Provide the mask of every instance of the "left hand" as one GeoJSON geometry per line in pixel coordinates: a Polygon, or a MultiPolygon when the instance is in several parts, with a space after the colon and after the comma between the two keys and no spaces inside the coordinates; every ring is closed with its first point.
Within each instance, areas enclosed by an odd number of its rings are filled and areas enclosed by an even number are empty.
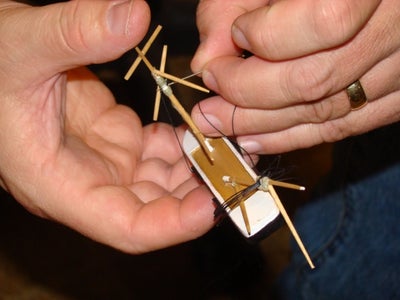
{"type": "MultiPolygon", "coordinates": [[[[207,86],[221,95],[201,102],[202,109],[209,119],[227,135],[232,134],[231,126],[233,106],[238,105],[234,120],[235,132],[239,136],[239,143],[251,153],[277,153],[311,146],[325,142],[332,142],[400,120],[399,70],[400,58],[400,8],[395,0],[371,1],[343,0],[331,2],[299,1],[270,1],[269,5],[264,1],[239,1],[229,2],[230,9],[221,1],[201,1],[198,11],[198,24],[202,42],[192,62],[193,71],[203,70],[203,79],[207,86]],[[351,111],[345,88],[358,78],[361,82],[370,102],[360,110],[351,111]],[[245,60],[238,57],[242,48],[248,50],[255,55],[245,60]],[[212,17],[219,13],[219,18],[212,17]]],[[[217,134],[205,120],[196,107],[191,114],[201,130],[207,134],[217,134]]]]}
{"type": "MultiPolygon", "coordinates": [[[[140,41],[146,32],[149,21],[149,11],[145,2],[140,0],[127,1],[124,7],[121,1],[76,0],[35,8],[10,1],[0,1],[0,39],[3,43],[0,52],[0,185],[11,193],[23,206],[36,215],[60,222],[93,239],[130,253],[140,253],[169,246],[198,237],[212,227],[214,209],[208,189],[200,186],[196,178],[189,172],[171,127],[161,124],[143,127],[138,117],[130,108],[118,105],[110,91],[87,69],[81,66],[115,59],[140,41]]],[[[178,135],[182,136],[184,129],[178,128],[178,135]]]]}

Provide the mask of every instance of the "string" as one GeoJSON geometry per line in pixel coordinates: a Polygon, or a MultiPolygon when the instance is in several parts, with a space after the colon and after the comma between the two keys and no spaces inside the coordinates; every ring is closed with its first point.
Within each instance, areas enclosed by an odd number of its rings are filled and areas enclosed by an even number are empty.
{"type": "Polygon", "coordinates": [[[230,138],[213,124],[206,116],[204,112],[201,107],[201,102],[198,103],[199,110],[204,119],[206,120],[208,124],[222,136],[226,138],[238,149],[242,152],[242,157],[244,156],[243,153],[249,158],[252,168],[256,168],[256,165],[249,152],[238,144],[236,141],[236,135],[234,125],[235,122],[234,119],[237,108],[236,104],[232,112],[231,124],[232,130],[232,138],[230,138]]]}
{"type": "Polygon", "coordinates": [[[234,122],[235,114],[237,109],[237,105],[235,105],[232,113],[231,124],[232,133],[233,137],[237,138],[236,137],[234,122]]]}
{"type": "Polygon", "coordinates": [[[201,102],[198,103],[199,110],[201,114],[208,124],[222,136],[225,137],[227,137],[224,133],[213,124],[206,116],[204,112],[201,107],[201,102]]]}

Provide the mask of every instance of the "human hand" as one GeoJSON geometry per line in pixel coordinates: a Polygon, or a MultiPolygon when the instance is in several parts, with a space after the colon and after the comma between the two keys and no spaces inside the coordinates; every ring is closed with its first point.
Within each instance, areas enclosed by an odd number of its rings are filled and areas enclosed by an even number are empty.
{"type": "MultiPolygon", "coordinates": [[[[251,153],[277,153],[310,146],[325,142],[331,142],[353,135],[359,134],[396,121],[400,119],[399,97],[400,29],[399,17],[400,11],[396,1],[392,0],[359,2],[355,0],[344,0],[331,2],[297,1],[262,1],[229,1],[229,7],[222,1],[201,1],[198,11],[198,24],[202,42],[192,62],[193,71],[203,70],[203,81],[221,96],[202,101],[201,108],[209,120],[228,135],[233,133],[231,127],[233,106],[238,105],[234,118],[235,132],[239,136],[239,143],[251,153]],[[360,110],[351,111],[345,88],[358,79],[362,84],[370,102],[360,110]],[[255,55],[245,59],[238,57],[243,48],[255,55]]],[[[208,134],[216,134],[215,130],[207,123],[197,107],[191,114],[202,131],[208,134]]]]}
{"type": "MultiPolygon", "coordinates": [[[[116,58],[137,44],[143,37],[148,27],[150,15],[148,7],[144,1],[95,1],[70,1],[44,7],[34,8],[10,1],[0,1],[0,102],[0,172],[1,186],[9,191],[26,208],[34,214],[60,222],[98,241],[131,253],[139,253],[164,247],[198,237],[212,226],[214,209],[208,191],[199,185],[187,168],[181,154],[172,128],[164,124],[151,125],[143,128],[138,117],[131,109],[117,104],[109,90],[87,69],[80,66],[108,61],[116,58]]],[[[178,128],[178,135],[182,135],[184,129],[178,128]]]]}

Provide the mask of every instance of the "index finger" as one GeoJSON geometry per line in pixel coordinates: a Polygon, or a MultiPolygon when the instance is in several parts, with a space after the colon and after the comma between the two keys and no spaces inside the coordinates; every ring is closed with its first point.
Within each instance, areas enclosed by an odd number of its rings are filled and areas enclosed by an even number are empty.
{"type": "Polygon", "coordinates": [[[200,37],[200,44],[195,54],[191,64],[193,72],[197,72],[201,71],[205,64],[209,61],[217,57],[227,55],[239,55],[242,50],[240,49],[233,43],[231,33],[231,28],[234,21],[237,17],[258,7],[265,5],[266,0],[237,0],[227,1],[201,0],[197,9],[196,19],[200,37]]]}

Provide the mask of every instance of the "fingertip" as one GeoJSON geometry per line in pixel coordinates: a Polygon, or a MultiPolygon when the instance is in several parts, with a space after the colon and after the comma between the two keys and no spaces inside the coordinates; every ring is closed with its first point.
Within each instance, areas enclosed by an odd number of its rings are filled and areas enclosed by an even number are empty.
{"type": "MultiPolygon", "coordinates": [[[[141,0],[125,0],[119,1],[118,0],[110,2],[106,15],[106,24],[108,31],[102,38],[102,40],[98,42],[103,44],[103,52],[106,56],[107,51],[110,53],[111,59],[117,58],[125,52],[138,44],[146,34],[150,23],[150,9],[147,3],[141,0]]],[[[107,57],[106,60],[110,60],[107,57]]]]}
{"type": "Polygon", "coordinates": [[[253,154],[258,154],[262,153],[263,149],[261,144],[257,141],[257,139],[248,138],[244,137],[245,138],[238,139],[239,144],[241,148],[245,150],[246,153],[253,154]]]}
{"type": "Polygon", "coordinates": [[[128,1],[124,0],[122,1],[115,1],[111,3],[107,13],[107,24],[110,30],[111,34],[125,36],[129,36],[134,35],[138,36],[142,38],[145,34],[145,30],[148,26],[150,18],[150,13],[148,5],[145,1],[132,0],[128,1]]]}
{"type": "Polygon", "coordinates": [[[218,83],[214,75],[211,70],[206,68],[202,72],[202,79],[204,83],[208,88],[217,93],[219,92],[219,88],[218,83]]]}
{"type": "Polygon", "coordinates": [[[251,47],[250,44],[242,30],[238,25],[239,24],[234,23],[232,26],[232,37],[235,43],[239,48],[251,51],[251,47]]]}
{"type": "Polygon", "coordinates": [[[149,6],[146,1],[138,0],[134,0],[130,11],[128,24],[126,34],[134,38],[133,40],[133,44],[137,44],[143,39],[147,32],[149,27],[151,18],[151,14],[149,6]]]}
{"type": "Polygon", "coordinates": [[[200,73],[200,76],[202,76],[201,72],[202,72],[205,66],[207,59],[206,60],[206,55],[204,52],[204,44],[202,43],[200,43],[191,61],[190,66],[193,73],[200,73]]]}
{"type": "Polygon", "coordinates": [[[202,133],[206,135],[213,135],[223,130],[223,122],[214,114],[212,109],[208,109],[208,103],[212,101],[215,98],[210,98],[210,99],[203,101],[199,104],[193,107],[191,114],[192,119],[199,128],[202,133]]]}
{"type": "Polygon", "coordinates": [[[215,207],[212,200],[213,196],[212,195],[206,186],[203,185],[193,190],[187,195],[187,199],[182,204],[181,212],[182,224],[182,228],[186,231],[190,233],[192,239],[197,237],[207,232],[214,224],[214,215],[215,207]]]}
{"type": "MultiPolygon", "coordinates": [[[[58,3],[35,8],[29,7],[25,10],[14,11],[11,22],[3,26],[11,45],[15,43],[12,38],[16,35],[25,42],[26,47],[14,46],[20,50],[20,60],[35,61],[34,69],[41,69],[41,74],[46,76],[80,66],[110,61],[119,57],[128,50],[139,43],[146,33],[150,22],[150,12],[147,3],[141,0],[93,1],[71,1],[58,3]]],[[[24,70],[25,74],[31,70],[24,70]]]]}

